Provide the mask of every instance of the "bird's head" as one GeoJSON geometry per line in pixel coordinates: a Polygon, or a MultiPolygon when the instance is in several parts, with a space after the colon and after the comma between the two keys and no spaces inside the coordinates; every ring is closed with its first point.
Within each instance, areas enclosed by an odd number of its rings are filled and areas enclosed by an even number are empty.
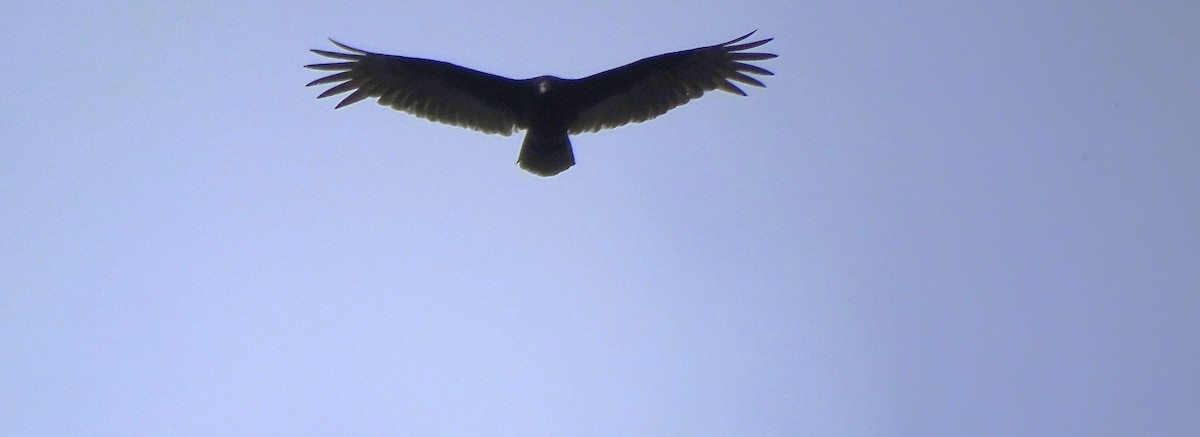
{"type": "Polygon", "coordinates": [[[538,86],[538,94],[546,94],[557,87],[562,80],[562,79],[552,76],[542,76],[535,79],[538,86]]]}

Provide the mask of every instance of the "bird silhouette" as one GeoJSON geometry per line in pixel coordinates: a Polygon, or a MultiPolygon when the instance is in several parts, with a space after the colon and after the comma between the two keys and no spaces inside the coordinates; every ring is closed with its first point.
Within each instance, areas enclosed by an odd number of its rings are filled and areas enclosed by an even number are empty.
{"type": "Polygon", "coordinates": [[[311,50],[316,54],[345,62],[310,64],[305,68],[335,72],[306,85],[337,84],[317,96],[321,98],[351,92],[335,106],[340,108],[368,98],[377,98],[380,104],[433,121],[463,127],[490,134],[510,135],[516,130],[527,130],[518,159],[521,168],[539,176],[553,176],[573,166],[575,162],[569,135],[600,130],[649,120],[716,89],[744,96],[745,92],[730,81],[761,87],[766,85],[747,74],[774,75],[770,71],[747,62],[776,58],[774,54],[745,52],[772,41],[768,39],[738,44],[751,36],[752,32],[725,43],[654,56],[580,79],[569,79],[547,76],[516,80],[440,61],[375,53],[351,47],[330,39],[345,52],[311,50]]]}

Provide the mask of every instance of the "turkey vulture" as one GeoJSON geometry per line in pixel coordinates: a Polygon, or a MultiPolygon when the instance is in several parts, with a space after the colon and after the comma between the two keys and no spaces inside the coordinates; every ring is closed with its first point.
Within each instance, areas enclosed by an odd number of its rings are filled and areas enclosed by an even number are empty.
{"type": "Polygon", "coordinates": [[[737,44],[751,36],[753,32],[739,38],[720,44],[651,57],[580,79],[564,79],[552,76],[515,80],[440,61],[374,53],[354,48],[330,39],[344,52],[312,50],[315,54],[347,62],[312,64],[306,68],[336,72],[306,85],[338,83],[318,96],[322,98],[353,91],[337,104],[336,109],[375,96],[379,103],[429,120],[472,129],[489,134],[511,135],[514,130],[527,130],[518,161],[521,168],[540,176],[554,176],[575,164],[569,136],[649,120],[715,89],[745,96],[730,80],[761,87],[764,83],[746,74],[773,75],[769,70],[742,61],[758,61],[776,58],[774,54],[744,52],[767,43],[773,39],[737,44]]]}

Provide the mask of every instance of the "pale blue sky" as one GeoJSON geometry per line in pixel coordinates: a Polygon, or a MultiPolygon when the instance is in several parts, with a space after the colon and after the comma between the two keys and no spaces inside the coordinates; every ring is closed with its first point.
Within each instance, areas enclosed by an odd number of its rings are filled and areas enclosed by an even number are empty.
{"type": "Polygon", "coordinates": [[[1200,6],[1192,2],[1009,2],[807,3],[486,2],[457,4],[394,2],[318,2],[300,6],[142,2],[8,2],[0,6],[6,62],[0,78],[0,399],[0,435],[1196,435],[1200,426],[1200,210],[1200,6]],[[574,138],[578,166],[550,180],[529,175],[514,165],[521,137],[490,136],[425,121],[366,102],[336,111],[305,84],[321,74],[303,69],[330,37],[373,51],[440,59],[510,77],[580,77],[644,57],[728,40],[754,29],[775,40],[763,49],[781,56],[762,65],[776,73],[744,98],[722,93],[704,97],[649,123],[574,138]]]}

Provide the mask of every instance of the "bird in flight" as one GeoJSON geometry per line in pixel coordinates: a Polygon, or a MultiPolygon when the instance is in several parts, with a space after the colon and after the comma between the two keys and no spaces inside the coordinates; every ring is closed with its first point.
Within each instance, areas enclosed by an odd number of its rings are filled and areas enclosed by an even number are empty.
{"type": "Polygon", "coordinates": [[[716,89],[744,96],[744,92],[730,81],[761,87],[766,85],[747,74],[774,75],[770,71],[747,62],[776,58],[775,54],[746,52],[770,42],[772,38],[743,43],[752,33],[721,44],[654,56],[580,79],[566,79],[550,76],[516,80],[434,60],[380,54],[357,49],[332,40],[343,52],[312,50],[316,54],[345,62],[310,64],[305,68],[335,72],[306,85],[337,84],[317,96],[323,98],[349,92],[335,107],[340,108],[368,98],[377,98],[379,103],[429,120],[467,128],[490,134],[511,135],[514,130],[527,130],[517,162],[520,167],[538,176],[554,176],[575,164],[569,135],[647,121],[716,89]]]}

